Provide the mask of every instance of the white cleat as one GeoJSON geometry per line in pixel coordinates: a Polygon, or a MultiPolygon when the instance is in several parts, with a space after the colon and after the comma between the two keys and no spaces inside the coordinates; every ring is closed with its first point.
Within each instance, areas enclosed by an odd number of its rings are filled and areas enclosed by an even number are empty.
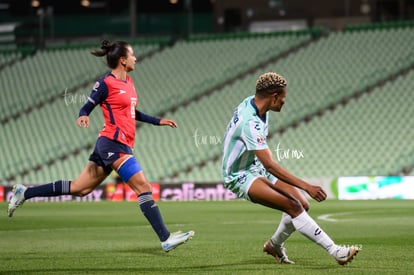
{"type": "Polygon", "coordinates": [[[8,216],[12,218],[13,214],[17,207],[21,206],[24,202],[25,201],[24,194],[24,193],[26,190],[28,188],[21,184],[18,184],[14,185],[12,190],[13,194],[9,202],[8,209],[8,216]]]}
{"type": "Polygon", "coordinates": [[[162,242],[161,243],[162,249],[166,252],[168,252],[174,249],[178,246],[185,243],[192,238],[195,234],[195,232],[194,231],[190,231],[182,233],[183,232],[179,231],[177,232],[171,233],[169,237],[166,241],[162,242]]]}
{"type": "Polygon", "coordinates": [[[338,264],[343,265],[348,264],[346,263],[351,262],[356,255],[359,251],[360,249],[356,246],[348,246],[350,247],[344,246],[338,246],[338,247],[335,253],[334,257],[338,264]]]}
{"type": "Polygon", "coordinates": [[[286,250],[284,246],[273,246],[270,240],[269,240],[264,244],[263,251],[264,252],[268,253],[267,254],[271,255],[276,259],[279,264],[295,264],[295,262],[288,259],[288,257],[286,253],[286,250]]]}

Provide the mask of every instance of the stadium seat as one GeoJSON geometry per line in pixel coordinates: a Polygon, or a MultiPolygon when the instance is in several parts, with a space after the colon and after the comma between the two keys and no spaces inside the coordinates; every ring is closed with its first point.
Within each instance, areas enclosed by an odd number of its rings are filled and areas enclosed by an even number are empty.
{"type": "MultiPolygon", "coordinates": [[[[287,101],[282,112],[270,114],[270,136],[268,143],[274,154],[278,144],[286,149],[303,151],[305,157],[285,159],[279,162],[300,177],[314,177],[395,173],[408,165],[414,165],[413,155],[405,151],[414,136],[410,107],[414,76],[412,72],[394,79],[368,93],[350,100],[342,106],[342,99],[351,97],[414,64],[411,43],[414,39],[412,28],[394,28],[389,30],[366,29],[355,32],[340,32],[332,33],[283,58],[272,61],[276,56],[310,39],[310,35],[236,37],[225,39],[182,41],[138,63],[132,75],[139,95],[138,109],[149,114],[162,114],[177,121],[178,129],[143,125],[137,129],[135,153],[149,180],[169,179],[174,180],[221,181],[221,143],[227,123],[234,109],[242,99],[254,93],[256,78],[265,71],[275,71],[285,76],[288,82],[287,101]],[[288,126],[282,134],[277,131],[288,126]],[[268,65],[258,67],[266,60],[268,65]]],[[[0,85],[8,100],[1,103],[4,118],[15,112],[57,96],[62,96],[20,118],[1,126],[0,140],[8,146],[6,154],[11,160],[0,158],[7,169],[0,171],[0,177],[5,178],[54,158],[56,162],[46,169],[31,171],[16,179],[28,182],[43,182],[61,174],[76,178],[91,151],[85,150],[74,156],[70,155],[75,149],[94,144],[98,132],[103,125],[99,112],[93,112],[90,129],[76,128],[75,120],[80,107],[79,98],[70,97],[72,104],[66,104],[63,93],[68,87],[74,97],[89,93],[94,77],[105,71],[102,61],[78,49],[39,53],[2,69],[0,85]],[[39,78],[38,70],[57,58],[69,64],[46,69],[51,78],[39,78]],[[82,71],[75,72],[78,64],[82,64],[82,71]],[[81,87],[83,82],[90,83],[88,88],[81,87]],[[22,102],[22,96],[27,96],[27,101],[22,102]],[[27,74],[27,80],[18,77],[27,74]],[[67,157],[61,162],[55,158],[67,157]]]]}

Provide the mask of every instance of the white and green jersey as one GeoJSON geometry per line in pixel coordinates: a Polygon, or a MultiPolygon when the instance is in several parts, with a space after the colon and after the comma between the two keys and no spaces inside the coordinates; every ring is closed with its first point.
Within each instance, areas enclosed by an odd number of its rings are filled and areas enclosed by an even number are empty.
{"type": "Polygon", "coordinates": [[[254,153],[254,150],[268,149],[268,146],[266,140],[268,133],[268,114],[266,113],[265,117],[261,117],[258,113],[258,110],[253,100],[254,96],[247,97],[235,110],[234,114],[228,125],[224,138],[224,142],[222,164],[222,175],[225,183],[229,183],[233,181],[237,180],[248,172],[257,172],[258,169],[262,169],[262,165],[258,160],[254,153]]]}

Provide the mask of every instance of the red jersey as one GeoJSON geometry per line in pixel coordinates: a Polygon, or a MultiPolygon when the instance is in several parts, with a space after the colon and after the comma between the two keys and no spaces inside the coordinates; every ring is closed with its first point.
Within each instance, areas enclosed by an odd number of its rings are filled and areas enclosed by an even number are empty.
{"type": "Polygon", "coordinates": [[[92,92],[88,100],[95,105],[100,105],[104,118],[104,125],[102,130],[100,131],[99,136],[103,136],[134,148],[134,146],[136,127],[135,112],[138,102],[138,98],[135,89],[133,81],[127,74],[127,76],[125,81],[116,78],[112,73],[108,73],[99,79],[95,84],[92,92]]]}

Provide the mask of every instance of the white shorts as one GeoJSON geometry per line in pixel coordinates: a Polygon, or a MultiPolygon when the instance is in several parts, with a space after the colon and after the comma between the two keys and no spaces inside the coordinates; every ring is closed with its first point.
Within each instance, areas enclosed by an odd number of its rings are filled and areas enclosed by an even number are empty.
{"type": "Polygon", "coordinates": [[[258,178],[266,178],[274,184],[279,180],[274,176],[268,172],[263,168],[259,169],[256,171],[244,171],[239,173],[236,177],[236,179],[230,182],[224,182],[224,186],[235,194],[239,197],[251,201],[251,200],[248,194],[250,187],[254,181],[258,178]]]}

